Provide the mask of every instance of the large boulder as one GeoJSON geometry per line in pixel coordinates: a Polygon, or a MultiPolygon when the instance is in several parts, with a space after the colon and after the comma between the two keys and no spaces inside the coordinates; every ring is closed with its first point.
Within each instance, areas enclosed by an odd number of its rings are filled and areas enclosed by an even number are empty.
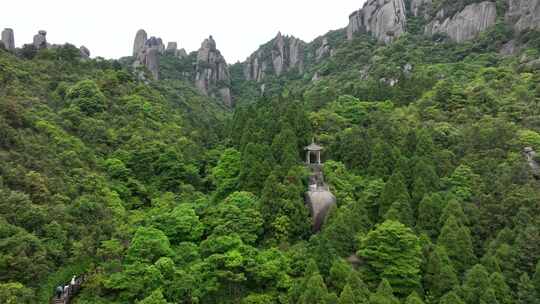
{"type": "Polygon", "coordinates": [[[347,27],[347,36],[348,40],[352,40],[355,33],[359,32],[364,33],[370,33],[380,41],[386,43],[390,43],[405,32],[406,28],[406,14],[405,5],[403,0],[370,0],[365,3],[363,8],[353,13],[349,17],[349,23],[347,27]]]}
{"type": "Polygon", "coordinates": [[[441,20],[444,15],[444,11],[439,11],[435,20],[426,25],[425,32],[428,35],[432,35],[438,33],[443,33],[449,36],[452,41],[459,43],[476,38],[479,34],[495,24],[496,22],[497,14],[496,3],[489,1],[483,1],[485,2],[471,4],[467,6],[461,11],[455,14],[454,16],[441,20]]]}
{"type": "Polygon", "coordinates": [[[324,37],[322,40],[320,47],[316,50],[316,61],[319,62],[323,59],[331,55],[332,50],[328,40],[328,38],[324,37]]]}
{"type": "Polygon", "coordinates": [[[133,50],[133,56],[136,56],[141,52],[145,45],[146,41],[148,38],[146,31],[142,29],[138,30],[140,31],[137,31],[134,41],[133,50]]]}
{"type": "Polygon", "coordinates": [[[44,30],[40,30],[33,38],[33,44],[36,49],[42,49],[47,48],[47,42],[46,38],[47,32],[44,30]]]}
{"type": "Polygon", "coordinates": [[[280,76],[286,72],[295,71],[302,74],[304,70],[305,43],[301,40],[291,36],[283,36],[280,31],[275,38],[266,46],[262,47],[248,58],[244,64],[244,75],[247,80],[253,80],[259,82],[263,81],[271,69],[276,76],[280,76]]]}
{"type": "Polygon", "coordinates": [[[305,200],[310,210],[312,218],[314,231],[319,231],[324,223],[326,217],[332,206],[336,205],[336,198],[330,191],[326,190],[311,190],[305,193],[305,200]]]}
{"type": "Polygon", "coordinates": [[[540,29],[540,0],[508,0],[508,7],[505,18],[509,23],[513,25],[516,31],[522,31],[530,29],[540,29]]]}
{"type": "Polygon", "coordinates": [[[15,47],[14,33],[12,29],[10,28],[6,28],[2,31],[1,38],[2,43],[3,41],[4,47],[8,50],[13,50],[15,47]]]}

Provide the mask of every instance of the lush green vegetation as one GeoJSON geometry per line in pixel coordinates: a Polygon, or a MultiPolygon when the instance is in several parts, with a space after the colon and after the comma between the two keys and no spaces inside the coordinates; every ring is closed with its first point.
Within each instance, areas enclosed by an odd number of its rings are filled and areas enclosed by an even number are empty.
{"type": "MultiPolygon", "coordinates": [[[[239,106],[231,113],[213,100],[198,94],[181,71],[190,65],[170,57],[162,58],[164,80],[152,83],[139,82],[121,62],[97,60],[81,61],[73,47],[35,52],[23,50],[17,56],[0,50],[0,303],[45,303],[56,284],[66,281],[74,273],[88,272],[90,276],[76,303],[341,303],[464,303],[537,304],[540,294],[540,189],[521,153],[526,145],[540,150],[540,69],[531,62],[539,57],[537,32],[516,37],[525,45],[519,56],[500,56],[497,49],[514,34],[501,24],[473,42],[459,45],[409,34],[388,46],[379,45],[369,37],[360,36],[350,43],[339,39],[343,32],[331,33],[335,55],[319,63],[308,62],[306,75],[267,78],[265,93],[261,96],[258,83],[243,81],[241,64],[232,67],[233,87],[239,106]],[[309,174],[302,164],[303,148],[315,136],[325,147],[324,175],[338,201],[319,234],[312,234],[310,216],[303,200],[309,174]],[[321,79],[311,81],[316,72],[321,79]]],[[[320,39],[306,49],[310,51],[320,44],[320,39]]]]}

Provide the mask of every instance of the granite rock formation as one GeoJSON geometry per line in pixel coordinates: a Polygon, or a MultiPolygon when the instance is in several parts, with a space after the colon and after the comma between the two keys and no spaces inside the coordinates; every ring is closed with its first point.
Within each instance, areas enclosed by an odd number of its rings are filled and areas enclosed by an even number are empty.
{"type": "Polygon", "coordinates": [[[133,51],[133,56],[137,56],[144,46],[146,41],[148,38],[146,31],[142,29],[140,29],[136,34],[134,42],[133,51]]]}
{"type": "Polygon", "coordinates": [[[78,49],[80,50],[81,58],[86,59],[90,58],[90,51],[87,47],[83,46],[82,46],[78,49]]]}
{"type": "Polygon", "coordinates": [[[412,0],[410,10],[412,15],[416,17],[423,17],[426,19],[430,18],[429,17],[429,13],[431,12],[432,8],[433,5],[432,0],[412,0]]]}
{"type": "Polygon", "coordinates": [[[197,61],[195,71],[195,86],[205,95],[218,97],[222,99],[225,105],[232,106],[232,99],[230,89],[230,77],[229,68],[226,61],[217,48],[214,40],[212,36],[204,40],[197,54],[197,61]]]}
{"type": "Polygon", "coordinates": [[[40,30],[33,38],[33,44],[36,49],[40,49],[47,48],[47,42],[46,38],[47,32],[44,30],[40,30]]]}
{"type": "Polygon", "coordinates": [[[476,38],[479,34],[495,24],[497,16],[496,4],[493,2],[486,1],[479,3],[471,4],[467,6],[461,11],[451,17],[441,20],[441,17],[444,16],[444,11],[439,11],[436,18],[425,27],[425,33],[428,35],[432,35],[438,33],[442,33],[447,34],[452,41],[459,43],[476,38]]]}
{"type": "Polygon", "coordinates": [[[152,37],[146,39],[147,35],[144,30],[139,30],[136,35],[134,42],[134,47],[135,59],[134,66],[136,67],[142,65],[146,66],[152,75],[155,80],[159,79],[159,56],[164,52],[165,48],[161,39],[160,38],[152,37]]]}
{"type": "Polygon", "coordinates": [[[2,43],[3,41],[4,47],[8,50],[13,50],[15,47],[14,33],[12,29],[10,28],[6,28],[2,31],[1,38],[2,43]]]}
{"type": "Polygon", "coordinates": [[[246,79],[261,82],[270,73],[279,76],[287,72],[295,70],[302,74],[304,70],[305,43],[299,39],[291,36],[284,36],[279,33],[273,40],[253,54],[246,60],[244,67],[244,74],[246,79]]]}
{"type": "Polygon", "coordinates": [[[324,37],[322,40],[321,45],[316,51],[316,61],[319,62],[323,59],[331,55],[332,51],[331,47],[329,43],[328,38],[324,37]]]}
{"type": "Polygon", "coordinates": [[[368,0],[362,9],[353,13],[349,16],[349,23],[347,27],[347,37],[350,41],[356,32],[365,33],[370,33],[380,41],[385,43],[389,43],[404,33],[406,28],[406,12],[405,5],[403,0],[368,0]]]}
{"type": "Polygon", "coordinates": [[[519,32],[530,29],[540,29],[540,0],[508,0],[508,9],[505,18],[507,22],[513,25],[515,30],[519,32]]]}

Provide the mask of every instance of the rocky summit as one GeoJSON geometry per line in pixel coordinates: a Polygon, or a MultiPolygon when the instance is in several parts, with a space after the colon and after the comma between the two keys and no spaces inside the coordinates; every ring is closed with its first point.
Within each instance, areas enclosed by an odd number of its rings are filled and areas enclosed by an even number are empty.
{"type": "Polygon", "coordinates": [[[349,17],[349,23],[347,27],[347,36],[350,41],[353,37],[356,32],[365,32],[370,33],[380,41],[386,43],[390,43],[405,32],[406,28],[406,14],[405,5],[403,0],[370,0],[365,3],[363,8],[353,13],[349,17]]]}

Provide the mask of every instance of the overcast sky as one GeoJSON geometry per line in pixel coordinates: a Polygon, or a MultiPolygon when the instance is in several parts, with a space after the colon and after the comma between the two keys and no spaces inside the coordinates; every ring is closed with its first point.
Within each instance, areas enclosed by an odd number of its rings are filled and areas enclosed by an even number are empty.
{"type": "Polygon", "coordinates": [[[136,0],[125,1],[113,0],[3,0],[0,6],[2,13],[0,20],[0,28],[11,27],[15,33],[15,42],[18,47],[25,43],[31,42],[34,34],[41,29],[47,30],[47,40],[51,43],[60,43],[69,42],[78,46],[85,45],[90,49],[93,57],[117,58],[131,54],[135,33],[140,28],[145,29],[149,36],[161,37],[165,44],[169,41],[177,41],[179,46],[190,52],[198,49],[203,39],[209,35],[213,35],[218,47],[229,63],[242,61],[264,43],[270,40],[280,31],[284,34],[296,36],[308,42],[332,29],[343,28],[348,22],[348,15],[362,6],[365,0],[338,0],[334,1],[312,0],[271,0],[267,1],[247,0],[198,0],[184,1],[148,0],[144,1],[136,0]]]}

